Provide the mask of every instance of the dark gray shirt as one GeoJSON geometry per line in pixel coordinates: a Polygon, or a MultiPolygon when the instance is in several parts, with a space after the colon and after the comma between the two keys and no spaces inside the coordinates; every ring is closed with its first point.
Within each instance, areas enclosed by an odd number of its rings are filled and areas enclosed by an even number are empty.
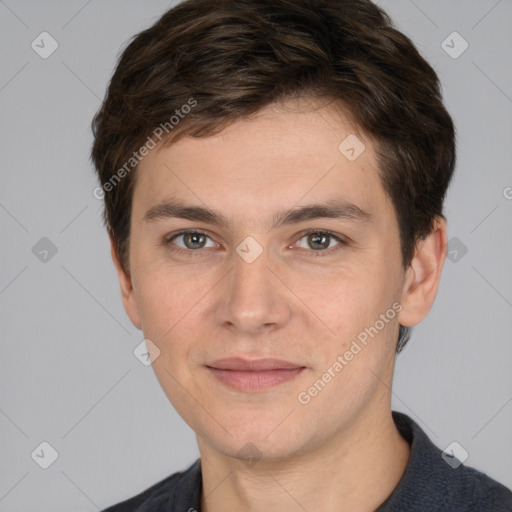
{"type": "MultiPolygon", "coordinates": [[[[394,411],[392,415],[399,432],[409,442],[411,449],[410,459],[403,475],[397,486],[376,512],[512,512],[512,492],[501,484],[473,468],[461,465],[454,469],[442,458],[442,451],[432,443],[425,432],[407,415],[394,411]]],[[[202,482],[200,458],[186,470],[175,473],[133,498],[108,508],[103,512],[201,512],[200,503],[202,482]]]]}

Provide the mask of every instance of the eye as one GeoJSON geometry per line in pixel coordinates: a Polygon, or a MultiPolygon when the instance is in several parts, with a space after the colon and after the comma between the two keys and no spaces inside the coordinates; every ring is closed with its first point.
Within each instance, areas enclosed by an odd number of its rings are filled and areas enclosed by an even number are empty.
{"type": "MultiPolygon", "coordinates": [[[[304,236],[300,238],[296,245],[298,247],[306,249],[310,249],[308,255],[315,256],[325,256],[326,251],[336,245],[343,246],[348,244],[341,238],[328,231],[310,230],[304,236]]],[[[332,251],[329,251],[330,254],[332,251]]]]}
{"type": "Polygon", "coordinates": [[[174,234],[164,240],[165,244],[170,246],[172,244],[176,245],[180,249],[169,247],[173,250],[179,252],[198,252],[195,250],[213,247],[217,247],[217,244],[205,233],[199,231],[189,230],[185,230],[174,234]],[[211,245],[206,245],[208,240],[210,240],[211,245]],[[180,244],[176,241],[182,242],[180,244]]]}
{"type": "MultiPolygon", "coordinates": [[[[172,234],[164,238],[163,243],[170,250],[174,252],[190,255],[200,255],[203,249],[220,247],[205,232],[194,230],[183,230],[172,234]]],[[[328,231],[320,230],[309,230],[296,242],[295,246],[306,250],[307,256],[325,256],[339,250],[332,247],[340,246],[340,248],[349,244],[343,238],[328,231]]]]}

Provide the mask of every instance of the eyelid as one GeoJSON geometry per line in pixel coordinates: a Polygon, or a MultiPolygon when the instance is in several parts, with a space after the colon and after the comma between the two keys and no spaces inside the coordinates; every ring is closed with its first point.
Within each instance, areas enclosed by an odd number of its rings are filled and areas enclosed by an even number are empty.
{"type": "Polygon", "coordinates": [[[300,235],[299,239],[310,234],[315,233],[324,234],[328,235],[337,240],[344,243],[348,243],[348,238],[343,235],[334,232],[327,229],[310,228],[300,233],[300,235]]]}
{"type": "MultiPolygon", "coordinates": [[[[219,245],[212,237],[209,233],[200,229],[187,229],[183,229],[172,233],[163,237],[163,244],[166,246],[170,245],[174,239],[182,235],[188,234],[190,233],[203,235],[208,238],[218,246],[219,245]]],[[[204,248],[195,250],[191,249],[183,249],[182,247],[176,246],[176,248],[172,248],[171,250],[176,252],[180,252],[189,254],[194,253],[199,253],[205,250],[204,248]]]]}
{"type": "Polygon", "coordinates": [[[318,234],[327,235],[339,242],[337,246],[322,250],[311,250],[305,249],[307,257],[327,256],[337,252],[343,248],[349,245],[349,240],[342,235],[338,234],[326,229],[317,229],[313,228],[302,232],[298,238],[296,243],[303,238],[308,235],[313,233],[318,234]]]}

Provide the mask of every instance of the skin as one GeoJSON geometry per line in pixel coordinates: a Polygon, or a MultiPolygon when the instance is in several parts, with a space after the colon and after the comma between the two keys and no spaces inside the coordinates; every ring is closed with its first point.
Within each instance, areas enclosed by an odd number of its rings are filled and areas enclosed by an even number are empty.
{"type": "Polygon", "coordinates": [[[287,510],[291,511],[374,511],[393,491],[404,472],[411,450],[396,428],[391,415],[391,389],[399,324],[412,327],[426,318],[436,296],[446,252],[446,222],[440,217],[432,233],[417,245],[415,256],[405,272],[402,266],[397,218],[378,176],[375,147],[371,139],[360,132],[339,109],[290,101],[268,106],[253,117],[232,124],[216,135],[204,138],[182,138],[170,146],[153,149],[138,166],[131,221],[129,274],[122,269],[112,242],[112,255],[119,276],[124,306],[133,324],[161,350],[153,364],[155,374],[172,404],[197,435],[203,474],[202,510],[207,512],[287,510]],[[297,378],[263,392],[248,393],[234,390],[219,382],[204,365],[220,358],[236,356],[253,359],[275,356],[307,367],[297,378]],[[334,199],[345,199],[372,214],[368,224],[346,219],[318,218],[272,228],[273,215],[279,211],[334,199]],[[378,320],[397,301],[403,307],[307,405],[298,402],[298,393],[308,390],[349,347],[358,334],[378,320]],[[172,218],[144,220],[144,214],[159,202],[172,199],[214,210],[228,217],[229,228],[204,222],[172,218]],[[348,241],[346,246],[331,238],[322,258],[303,232],[310,229],[328,230],[348,241]],[[367,148],[355,161],[349,161],[338,149],[340,142],[354,132],[367,148]],[[237,246],[250,235],[263,247],[263,253],[250,264],[236,253],[237,246]],[[200,230],[208,235],[199,246],[181,236],[165,243],[165,239],[180,229],[200,230]],[[186,253],[172,252],[173,247],[186,253]]]}

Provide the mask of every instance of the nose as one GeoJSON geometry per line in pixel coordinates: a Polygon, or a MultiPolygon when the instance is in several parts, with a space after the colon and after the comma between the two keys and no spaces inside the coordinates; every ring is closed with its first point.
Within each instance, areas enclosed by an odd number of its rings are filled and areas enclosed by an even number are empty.
{"type": "Polygon", "coordinates": [[[216,318],[220,324],[240,334],[252,335],[282,327],[289,320],[291,313],[289,300],[291,294],[283,284],[283,278],[275,264],[273,265],[264,248],[262,253],[255,259],[249,258],[242,252],[233,252],[232,258],[233,262],[231,270],[227,275],[220,293],[219,303],[216,309],[216,318]]]}

